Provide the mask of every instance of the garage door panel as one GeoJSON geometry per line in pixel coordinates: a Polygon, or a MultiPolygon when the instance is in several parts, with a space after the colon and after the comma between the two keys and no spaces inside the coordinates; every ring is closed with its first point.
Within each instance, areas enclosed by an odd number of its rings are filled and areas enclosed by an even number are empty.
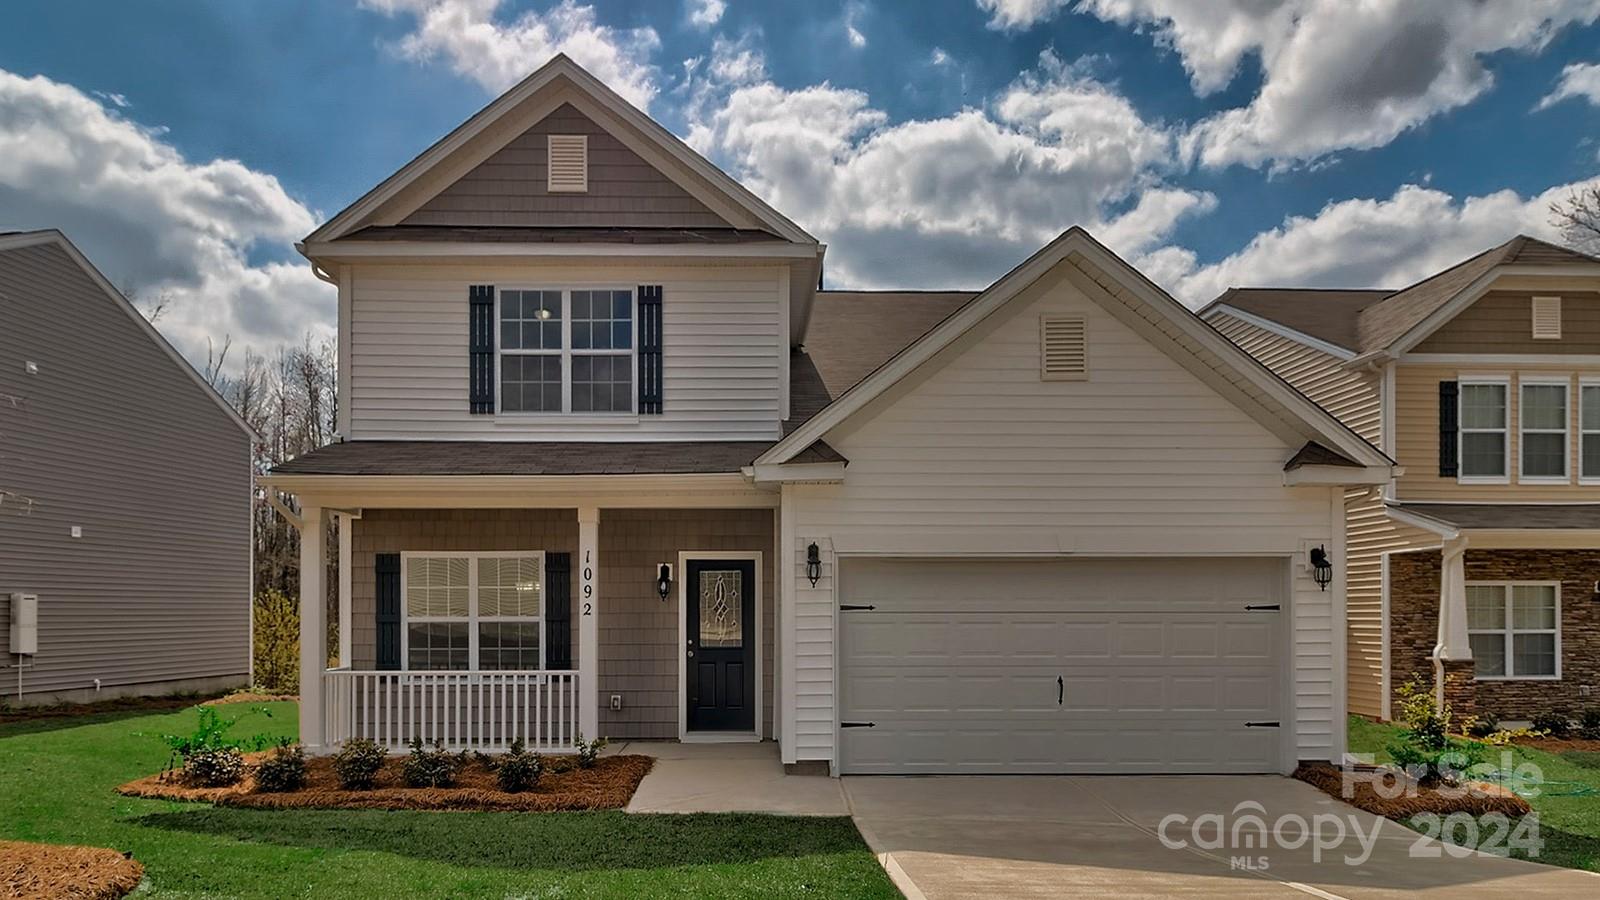
{"type": "Polygon", "coordinates": [[[1244,606],[1279,604],[1284,563],[1273,560],[1200,560],[980,561],[976,562],[846,561],[841,580],[843,602],[877,608],[841,613],[839,643],[841,720],[874,724],[841,731],[841,766],[855,773],[1238,772],[1277,771],[1281,730],[1244,724],[1277,721],[1284,697],[1280,659],[1283,618],[1276,610],[1246,611],[1244,606]]]}

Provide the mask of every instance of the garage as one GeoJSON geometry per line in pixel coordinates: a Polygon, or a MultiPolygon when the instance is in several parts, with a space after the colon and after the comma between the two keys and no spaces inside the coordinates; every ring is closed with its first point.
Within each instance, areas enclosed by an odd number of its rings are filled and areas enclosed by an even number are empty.
{"type": "Polygon", "coordinates": [[[840,770],[847,774],[1255,773],[1280,771],[1288,759],[1286,700],[1287,563],[1282,558],[1085,558],[1038,560],[955,560],[858,558],[841,560],[838,666],[840,770]]]}

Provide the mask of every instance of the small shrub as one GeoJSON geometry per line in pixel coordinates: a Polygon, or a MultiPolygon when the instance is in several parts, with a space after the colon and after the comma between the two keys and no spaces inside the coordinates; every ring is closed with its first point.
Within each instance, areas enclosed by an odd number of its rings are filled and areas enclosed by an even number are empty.
{"type": "Polygon", "coordinates": [[[420,738],[412,738],[411,753],[404,765],[403,773],[407,785],[414,788],[442,788],[452,786],[463,764],[465,754],[453,754],[444,749],[441,742],[436,741],[432,749],[425,748],[420,738]]]}
{"type": "Polygon", "coordinates": [[[599,754],[609,743],[608,738],[600,737],[588,742],[584,742],[581,732],[577,736],[576,750],[578,767],[582,769],[592,769],[595,765],[599,754]]]}
{"type": "Polygon", "coordinates": [[[1550,738],[1559,739],[1565,739],[1571,736],[1571,720],[1569,714],[1564,710],[1554,710],[1540,713],[1533,718],[1532,725],[1534,730],[1542,732],[1550,738]]]}
{"type": "Polygon", "coordinates": [[[276,793],[295,791],[304,786],[306,777],[306,762],[303,745],[291,744],[286,738],[269,758],[258,764],[255,771],[256,789],[263,792],[276,793]]]}
{"type": "Polygon", "coordinates": [[[257,594],[253,604],[253,669],[256,686],[265,693],[293,694],[299,691],[299,645],[300,617],[298,604],[277,589],[266,589],[257,594]]]}
{"type": "Polygon", "coordinates": [[[501,790],[510,793],[519,793],[536,785],[543,771],[543,759],[539,754],[526,751],[524,743],[519,739],[512,741],[509,751],[494,761],[494,770],[501,790]]]}
{"type": "Polygon", "coordinates": [[[574,757],[567,755],[562,755],[546,760],[544,766],[544,772],[549,774],[556,775],[564,774],[577,768],[578,764],[574,757]]]}
{"type": "Polygon", "coordinates": [[[232,746],[193,752],[185,758],[181,778],[187,785],[205,787],[224,787],[238,783],[244,775],[245,764],[242,752],[232,746]]]}
{"type": "Polygon", "coordinates": [[[386,752],[369,739],[355,738],[345,742],[333,760],[332,767],[342,787],[347,790],[367,790],[372,788],[387,756],[386,752]]]}
{"type": "Polygon", "coordinates": [[[1431,688],[1418,677],[1395,690],[1400,703],[1396,718],[1401,725],[1399,740],[1387,747],[1394,761],[1424,787],[1434,787],[1445,782],[1454,783],[1457,774],[1483,760],[1486,750],[1484,744],[1450,737],[1452,713],[1449,704],[1437,705],[1431,688]]]}
{"type": "Polygon", "coordinates": [[[163,734],[158,737],[169,748],[168,771],[181,765],[186,770],[189,759],[198,754],[227,749],[241,749],[259,750],[269,745],[271,740],[266,734],[259,734],[243,739],[230,736],[231,728],[244,718],[258,713],[271,718],[271,711],[264,707],[251,707],[230,718],[224,718],[215,706],[197,706],[198,716],[195,728],[189,734],[163,734]]]}
{"type": "Polygon", "coordinates": [[[1492,746],[1508,746],[1523,740],[1538,738],[1544,736],[1542,732],[1527,728],[1517,728],[1515,729],[1500,729],[1484,737],[1484,742],[1492,746]]]}
{"type": "Polygon", "coordinates": [[[1588,740],[1600,740],[1600,708],[1590,707],[1582,711],[1579,716],[1578,733],[1581,738],[1588,740]]]}
{"type": "Polygon", "coordinates": [[[1481,739],[1489,737],[1499,731],[1499,719],[1491,712],[1486,712],[1473,716],[1469,716],[1464,719],[1463,732],[1468,736],[1481,739]]]}

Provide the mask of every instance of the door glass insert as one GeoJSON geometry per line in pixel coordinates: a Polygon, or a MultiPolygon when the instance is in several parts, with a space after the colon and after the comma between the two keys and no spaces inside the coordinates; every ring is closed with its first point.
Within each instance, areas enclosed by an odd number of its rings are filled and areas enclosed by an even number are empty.
{"type": "Polygon", "coordinates": [[[742,619],[743,597],[742,571],[737,570],[703,570],[699,577],[699,640],[702,648],[738,648],[742,646],[743,623],[742,619]]]}

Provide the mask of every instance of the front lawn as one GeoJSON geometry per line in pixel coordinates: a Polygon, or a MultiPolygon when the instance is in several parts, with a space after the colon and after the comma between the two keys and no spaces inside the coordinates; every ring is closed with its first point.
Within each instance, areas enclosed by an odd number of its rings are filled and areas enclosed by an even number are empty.
{"type": "MultiPolygon", "coordinates": [[[[1526,798],[1539,817],[1539,832],[1545,847],[1535,861],[1566,867],[1600,871],[1600,793],[1585,796],[1552,794],[1526,798]]],[[[1504,768],[1515,768],[1524,764],[1533,764],[1546,782],[1570,782],[1600,790],[1600,754],[1586,754],[1580,751],[1568,751],[1559,755],[1527,747],[1491,748],[1486,760],[1504,768]],[[1510,753],[1509,759],[1502,761],[1501,752],[1510,753]]],[[[1350,719],[1348,743],[1351,753],[1373,753],[1378,763],[1390,762],[1385,747],[1396,740],[1398,729],[1392,725],[1375,723],[1353,715],[1350,719]]]]}
{"type": "MultiPolygon", "coordinates": [[[[146,867],[147,897],[638,897],[896,897],[896,892],[848,818],[793,818],[747,815],[635,816],[622,813],[457,813],[231,809],[118,796],[115,786],[162,768],[167,752],[152,735],[191,728],[196,713],[186,710],[175,713],[112,714],[0,724],[0,838],[107,847],[129,852],[146,867]]],[[[235,728],[241,734],[294,735],[295,704],[271,703],[272,719],[253,715],[235,728]]]]}

